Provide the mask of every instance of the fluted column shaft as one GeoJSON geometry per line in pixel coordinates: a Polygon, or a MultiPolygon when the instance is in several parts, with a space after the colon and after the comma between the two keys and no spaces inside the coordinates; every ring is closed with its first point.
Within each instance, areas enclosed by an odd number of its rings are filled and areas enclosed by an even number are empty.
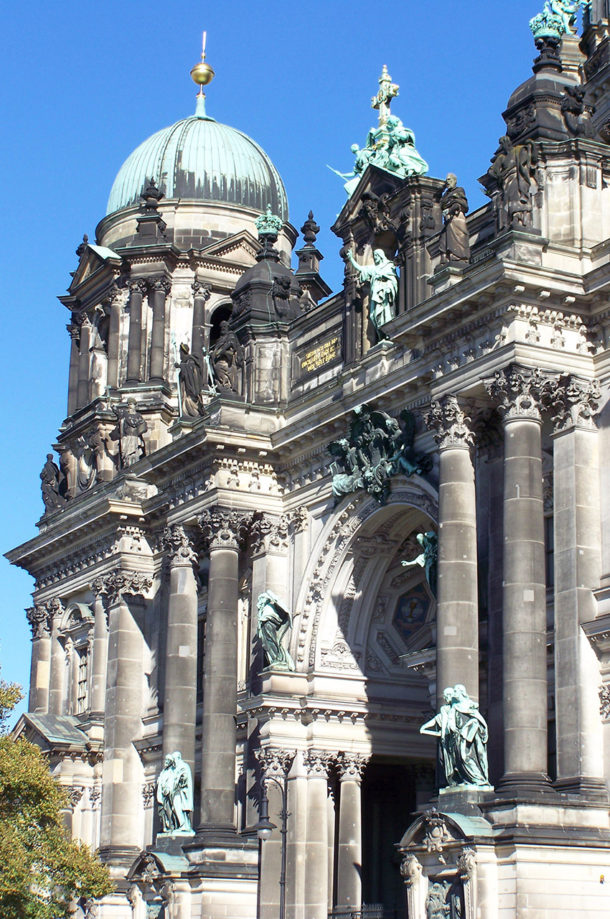
{"type": "Polygon", "coordinates": [[[31,668],[28,710],[33,713],[47,714],[49,709],[50,656],[51,652],[50,617],[48,607],[44,604],[38,604],[25,611],[32,630],[32,647],[31,668]]]}
{"type": "Polygon", "coordinates": [[[68,398],[67,412],[68,416],[72,415],[76,410],[78,406],[78,385],[80,354],[79,347],[80,327],[73,317],[73,322],[66,326],[71,338],[70,346],[68,398]]]}
{"type": "Polygon", "coordinates": [[[106,681],[108,650],[108,623],[102,594],[95,595],[93,607],[94,617],[94,625],[92,659],[91,688],[91,696],[90,705],[92,714],[102,718],[104,714],[106,697],[106,681]]]}
{"type": "Polygon", "coordinates": [[[88,404],[89,400],[90,353],[92,325],[86,316],[81,325],[80,334],[77,398],[77,408],[81,408],[88,404]]]}
{"type": "Polygon", "coordinates": [[[500,402],[504,431],[504,462],[503,657],[503,701],[505,764],[501,785],[507,789],[541,790],[548,784],[547,767],[547,717],[546,604],[544,518],[542,480],[540,396],[546,384],[538,372],[513,367],[497,373],[494,380],[488,383],[488,391],[500,402]]]}
{"type": "Polygon", "coordinates": [[[113,864],[123,865],[130,862],[141,847],[140,813],[142,805],[141,793],[142,769],[140,757],[132,742],[139,735],[142,713],[142,636],[127,598],[140,595],[150,587],[150,579],[138,573],[125,571],[118,571],[94,582],[94,592],[104,594],[109,618],[108,662],[105,710],[106,714],[104,751],[100,849],[104,859],[113,864]]]}
{"type": "MultiPolygon", "coordinates": [[[[200,358],[205,344],[205,305],[210,296],[210,286],[200,281],[195,281],[192,286],[194,295],[193,304],[192,333],[192,340],[191,351],[196,357],[200,358]]],[[[207,380],[204,380],[204,384],[207,384],[207,380]]]]}
{"type": "Polygon", "coordinates": [[[425,420],[435,431],[440,454],[438,548],[437,619],[437,698],[439,706],[443,704],[443,690],[456,684],[463,684],[471,697],[478,700],[479,690],[478,659],[478,603],[476,505],[475,480],[471,451],[473,437],[469,427],[469,419],[461,409],[455,396],[449,395],[433,403],[425,420]]]}
{"type": "Polygon", "coordinates": [[[305,914],[308,919],[327,919],[328,909],[328,830],[327,807],[328,785],[328,754],[310,750],[304,756],[304,762],[308,773],[307,784],[307,859],[305,869],[305,914]]]}
{"type": "Polygon", "coordinates": [[[239,556],[239,514],[212,511],[202,517],[202,526],[209,540],[209,559],[208,606],[204,655],[202,735],[201,806],[201,830],[234,831],[236,751],[238,570],[239,556]]]}
{"type": "Polygon", "coordinates": [[[198,600],[196,574],[198,559],[191,536],[182,525],[169,527],[163,537],[169,560],[169,584],[163,717],[163,756],[178,750],[194,775],[195,757],[196,687],[197,679],[197,610],[198,600]]]}
{"type": "Polygon", "coordinates": [[[593,417],[599,402],[599,387],[570,377],[560,378],[554,391],[553,486],[554,543],[555,681],[557,748],[557,786],[562,790],[596,795],[605,794],[602,727],[598,702],[599,673],[595,653],[581,627],[581,623],[593,620],[598,612],[593,590],[598,587],[601,574],[601,550],[598,436],[593,417]]]}
{"type": "Polygon", "coordinates": [[[108,357],[107,382],[110,387],[118,387],[119,381],[120,328],[121,308],[120,295],[118,289],[112,289],[110,300],[110,316],[108,336],[108,357]]]}
{"type": "Polygon", "coordinates": [[[127,376],[126,383],[133,384],[141,381],[141,349],[142,327],[142,308],[143,298],[147,291],[147,285],[144,279],[132,281],[130,285],[128,346],[127,365],[127,376]]]}
{"type": "Polygon", "coordinates": [[[152,313],[153,311],[151,342],[150,369],[150,381],[155,382],[162,382],[164,377],[165,337],[166,298],[171,288],[171,284],[168,278],[159,278],[152,284],[152,313]]]}
{"type": "Polygon", "coordinates": [[[344,754],[339,758],[338,767],[340,779],[339,814],[336,892],[337,908],[360,910],[362,903],[362,809],[361,790],[362,776],[367,760],[362,756],[351,754],[344,754]]]}

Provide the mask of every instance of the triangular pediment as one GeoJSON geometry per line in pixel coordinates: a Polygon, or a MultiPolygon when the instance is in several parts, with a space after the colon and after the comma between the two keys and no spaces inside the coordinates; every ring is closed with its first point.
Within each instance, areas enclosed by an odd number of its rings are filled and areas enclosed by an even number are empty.
{"type": "Polygon", "coordinates": [[[121,264],[121,257],[114,251],[106,247],[88,244],[80,259],[79,264],[69,288],[70,294],[87,279],[101,268],[109,264],[115,267],[121,264]]]}
{"type": "Polygon", "coordinates": [[[206,256],[211,256],[223,259],[227,259],[233,262],[243,262],[249,265],[255,263],[255,257],[260,249],[260,245],[257,239],[250,233],[246,229],[238,233],[211,244],[203,250],[206,256]]]}
{"type": "Polygon", "coordinates": [[[363,174],[353,194],[348,198],[340,212],[335,223],[336,228],[353,219],[358,213],[365,193],[373,193],[378,196],[386,193],[393,194],[403,186],[406,180],[374,165],[369,164],[363,174]]]}

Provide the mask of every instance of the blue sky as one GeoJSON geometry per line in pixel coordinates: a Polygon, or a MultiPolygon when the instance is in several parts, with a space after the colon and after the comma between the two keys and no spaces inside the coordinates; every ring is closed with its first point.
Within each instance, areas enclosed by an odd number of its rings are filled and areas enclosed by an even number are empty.
{"type": "MultiPolygon", "coordinates": [[[[485,201],[476,179],[485,172],[505,126],[500,116],[513,89],[528,77],[535,50],[527,21],[544,6],[542,0],[465,0],[405,1],[383,4],[339,0],[199,2],[161,3],[156,0],[108,0],[92,3],[62,1],[3,4],[0,21],[4,42],[0,95],[3,118],[0,197],[2,237],[2,417],[4,421],[0,547],[2,553],[33,536],[42,510],[38,474],[65,415],[69,341],[65,326],[69,315],[55,297],[64,293],[77,262],[74,250],[86,231],[92,242],[115,174],[131,150],[152,133],[194,112],[195,90],[188,73],[199,57],[201,30],[208,30],[208,60],[217,74],[207,93],[208,114],[251,135],[270,154],[286,185],[292,222],[299,229],[311,207],[322,230],[317,241],[325,257],[321,271],[335,290],[343,277],[338,241],[328,230],[345,199],[341,181],[326,168],[326,163],[346,172],[351,168],[350,144],[362,144],[377,114],[369,107],[383,63],[401,90],[391,109],[416,133],[417,147],[436,177],[455,171],[474,209],[485,201]]],[[[0,663],[3,678],[28,684],[30,637],[23,610],[31,602],[32,579],[0,560],[3,603],[0,624],[0,663]]]]}

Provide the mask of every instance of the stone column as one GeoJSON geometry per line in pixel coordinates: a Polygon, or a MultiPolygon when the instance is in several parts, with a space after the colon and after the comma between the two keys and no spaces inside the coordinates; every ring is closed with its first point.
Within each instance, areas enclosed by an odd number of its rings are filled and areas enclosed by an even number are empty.
{"type": "Polygon", "coordinates": [[[65,654],[60,639],[60,631],[61,619],[64,609],[60,600],[54,598],[45,604],[48,611],[51,630],[49,701],[49,713],[57,715],[63,714],[64,700],[65,668],[65,654]]]}
{"type": "Polygon", "coordinates": [[[163,711],[163,756],[178,750],[194,775],[197,665],[197,616],[198,596],[196,574],[198,567],[198,555],[195,550],[193,536],[181,524],[168,527],[164,534],[164,548],[168,555],[169,577],[164,698],[163,711]]]}
{"type": "Polygon", "coordinates": [[[79,349],[80,329],[80,324],[73,313],[72,320],[66,327],[70,335],[71,342],[70,347],[69,375],[67,412],[68,416],[72,415],[76,410],[78,406],[79,349]]]}
{"type": "Polygon", "coordinates": [[[130,286],[129,313],[130,317],[128,339],[127,370],[126,384],[134,384],[141,381],[141,348],[142,326],[142,302],[148,288],[147,282],[143,279],[131,280],[130,286]]]}
{"type": "Polygon", "coordinates": [[[471,454],[473,438],[469,425],[470,420],[461,409],[456,396],[448,395],[433,403],[426,417],[427,426],[435,430],[440,456],[439,497],[437,610],[437,699],[439,707],[443,702],[443,690],[456,684],[463,684],[471,698],[479,699],[478,660],[478,598],[477,565],[476,502],[474,469],[471,454]]]}
{"type": "Polygon", "coordinates": [[[143,702],[142,695],[142,670],[143,638],[132,611],[125,598],[140,596],[151,587],[151,579],[138,572],[120,570],[97,579],[93,586],[94,592],[104,596],[109,618],[108,670],[105,711],[106,719],[104,751],[100,851],[103,859],[112,865],[123,867],[129,864],[141,849],[141,801],[142,767],[139,755],[132,742],[140,735],[143,702]]]}
{"type": "Polygon", "coordinates": [[[171,281],[167,278],[163,277],[155,280],[152,285],[152,313],[153,311],[151,342],[150,369],[150,382],[163,382],[164,376],[166,298],[171,289],[171,281]]]}
{"type": "Polygon", "coordinates": [[[26,610],[26,615],[32,630],[32,653],[28,711],[34,713],[48,714],[49,708],[50,658],[51,650],[51,625],[49,611],[45,604],[37,604],[26,610]]]}
{"type": "Polygon", "coordinates": [[[282,833],[284,802],[287,791],[287,776],[295,756],[294,751],[286,751],[268,747],[259,750],[256,755],[261,768],[261,776],[260,783],[264,788],[268,801],[269,820],[276,826],[269,838],[263,841],[261,849],[260,889],[260,919],[277,919],[280,909],[282,870],[283,866],[285,881],[287,852],[287,840],[282,833]],[[284,846],[284,856],[282,856],[282,846],[284,846]]]}
{"type": "Polygon", "coordinates": [[[539,372],[513,365],[485,382],[489,395],[498,402],[504,429],[504,468],[503,651],[504,774],[499,787],[517,794],[546,790],[549,785],[547,770],[547,688],[545,555],[542,481],[540,401],[548,384],[539,372]]]}
{"type": "MultiPolygon", "coordinates": [[[[193,296],[192,341],[191,346],[192,353],[200,359],[205,345],[205,304],[209,300],[211,291],[210,285],[197,280],[192,284],[193,296]]],[[[207,380],[204,380],[204,384],[207,384],[207,380]]]]}
{"type": "Polygon", "coordinates": [[[362,812],[361,791],[362,775],[368,759],[360,754],[345,754],[340,755],[337,766],[340,779],[338,850],[337,865],[336,900],[338,909],[360,911],[362,904],[362,812]]]}
{"type": "Polygon", "coordinates": [[[328,903],[328,859],[327,818],[328,770],[329,754],[314,750],[309,750],[303,755],[304,763],[308,773],[307,788],[307,853],[305,887],[305,916],[309,919],[327,919],[328,903]]]}
{"type": "MultiPolygon", "coordinates": [[[[96,593],[93,605],[94,621],[93,643],[91,663],[91,690],[90,707],[92,716],[98,720],[103,720],[106,700],[106,683],[108,648],[108,622],[102,593],[96,593]]],[[[99,581],[95,581],[95,585],[99,590],[101,586],[99,581]]]]}
{"type": "Polygon", "coordinates": [[[80,336],[77,395],[77,408],[81,408],[88,404],[89,399],[90,354],[92,326],[89,318],[85,315],[80,328],[80,336]]]}
{"type": "Polygon", "coordinates": [[[113,284],[110,290],[108,301],[110,308],[110,317],[108,333],[108,357],[107,380],[108,386],[117,387],[119,383],[120,328],[121,312],[122,299],[121,292],[117,286],[113,284]]]}
{"type": "Polygon", "coordinates": [[[244,517],[239,513],[215,509],[204,513],[200,519],[202,529],[209,542],[209,559],[208,606],[204,655],[202,735],[201,810],[199,831],[213,839],[235,833],[236,712],[237,708],[237,632],[239,536],[244,517]]]}
{"type": "Polygon", "coordinates": [[[563,791],[605,796],[602,725],[598,708],[599,669],[595,653],[581,627],[582,623],[592,621],[597,614],[597,603],[592,590],[598,589],[601,573],[601,546],[598,435],[593,417],[599,404],[600,393],[598,385],[564,376],[553,387],[553,499],[554,531],[555,691],[557,747],[557,787],[563,791]]]}

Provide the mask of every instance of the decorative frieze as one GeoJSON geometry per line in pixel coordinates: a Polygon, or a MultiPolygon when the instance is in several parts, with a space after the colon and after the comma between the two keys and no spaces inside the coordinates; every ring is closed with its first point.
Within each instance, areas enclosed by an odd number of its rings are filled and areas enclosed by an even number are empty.
{"type": "Polygon", "coordinates": [[[425,416],[425,422],[428,428],[435,431],[434,438],[441,451],[452,447],[469,448],[474,444],[474,438],[470,426],[471,418],[462,410],[456,396],[449,394],[432,402],[429,410],[425,416]]]}
{"type": "Polygon", "coordinates": [[[196,547],[196,538],[194,533],[181,524],[175,524],[167,527],[164,531],[162,539],[163,547],[167,555],[168,560],[171,567],[182,566],[187,568],[190,564],[197,570],[199,562],[199,556],[196,547]]]}

